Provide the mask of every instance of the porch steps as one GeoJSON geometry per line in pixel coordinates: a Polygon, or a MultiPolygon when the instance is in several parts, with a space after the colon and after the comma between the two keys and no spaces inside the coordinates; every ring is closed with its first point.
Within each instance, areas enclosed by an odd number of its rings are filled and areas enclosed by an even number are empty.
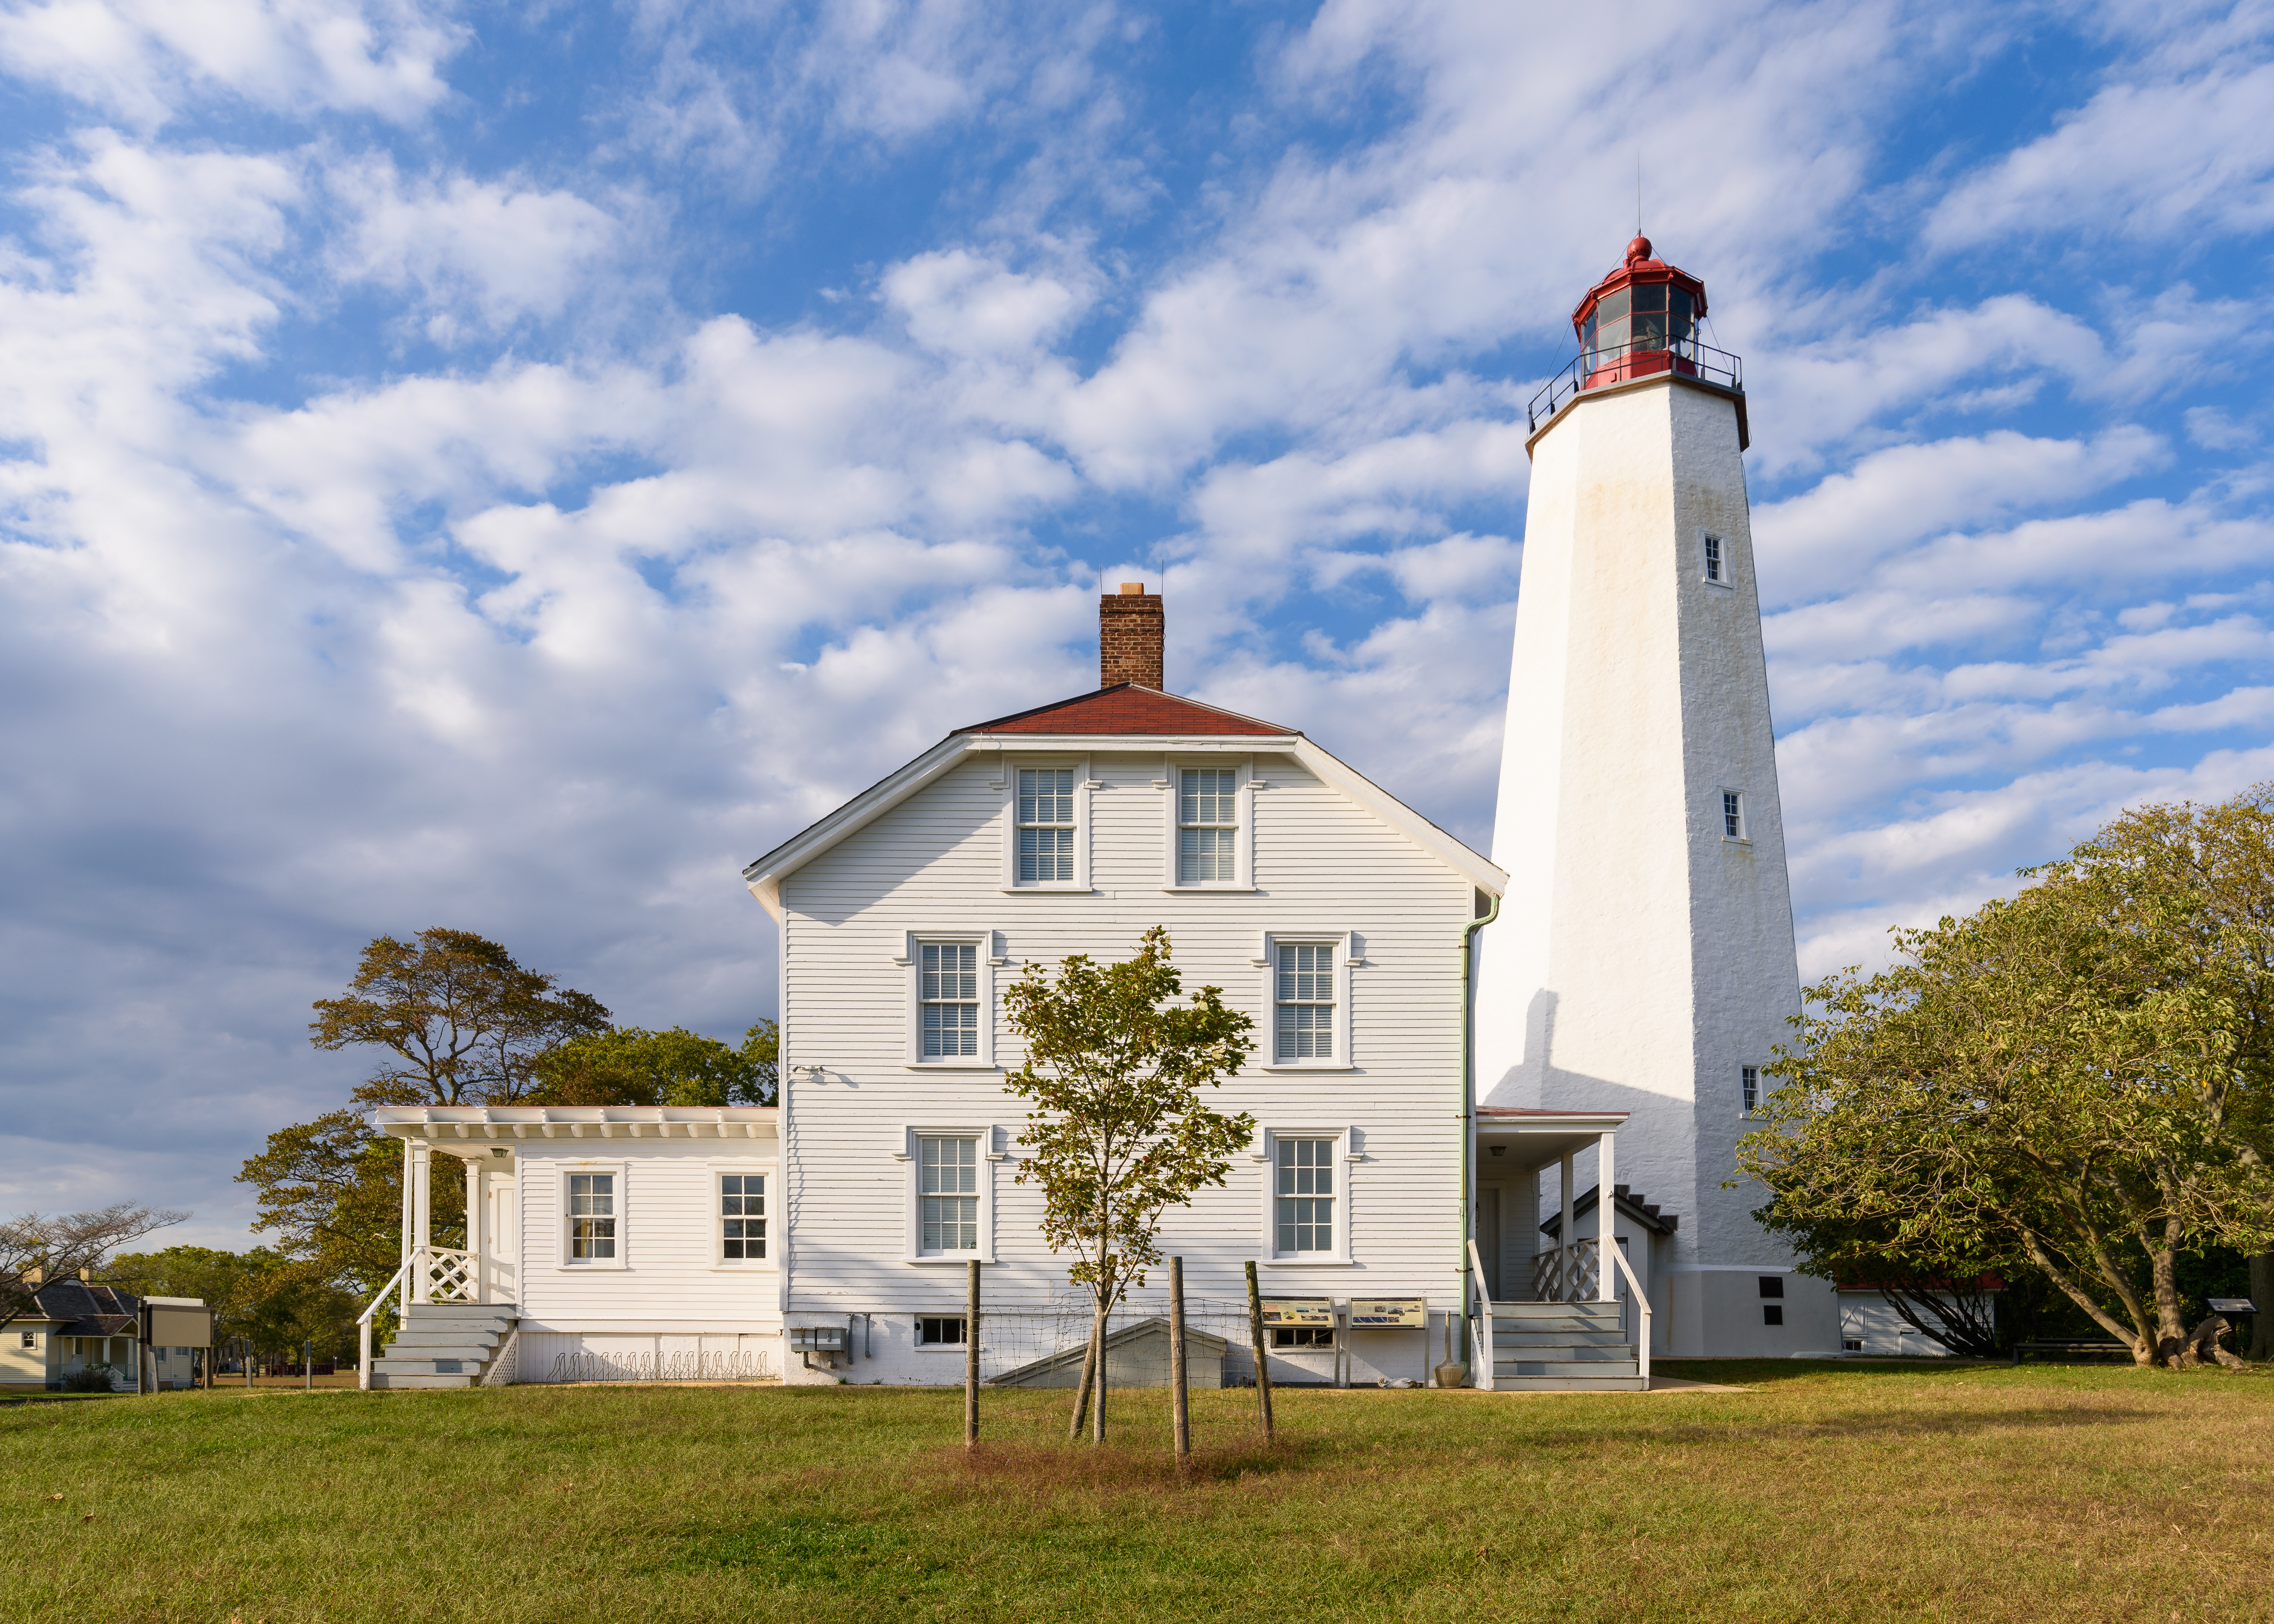
{"type": "Polygon", "coordinates": [[[509,1337],[517,1320],[516,1304],[411,1304],[403,1326],[382,1356],[373,1360],[373,1388],[452,1388],[475,1386],[509,1337]]]}
{"type": "Polygon", "coordinates": [[[1622,1327],[1622,1311],[1619,1304],[1498,1302],[1492,1304],[1495,1390],[1640,1391],[1644,1387],[1634,1345],[1622,1327]]]}

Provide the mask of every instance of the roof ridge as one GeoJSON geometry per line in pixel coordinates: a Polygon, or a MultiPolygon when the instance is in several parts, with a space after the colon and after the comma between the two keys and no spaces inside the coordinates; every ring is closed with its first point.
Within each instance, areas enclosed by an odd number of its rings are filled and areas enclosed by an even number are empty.
{"type": "Polygon", "coordinates": [[[1132,681],[1111,685],[1010,714],[952,729],[947,738],[1003,730],[1014,724],[1119,695],[1141,696],[1241,724],[1280,736],[1301,736],[1301,731],[1186,696],[1132,681]]]}

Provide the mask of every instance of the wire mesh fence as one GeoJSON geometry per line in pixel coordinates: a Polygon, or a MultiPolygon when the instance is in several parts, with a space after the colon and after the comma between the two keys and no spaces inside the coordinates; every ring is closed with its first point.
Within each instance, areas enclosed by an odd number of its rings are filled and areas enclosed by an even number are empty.
{"type": "MultiPolygon", "coordinates": [[[[1086,1294],[1064,1294],[1044,1304],[1028,1303],[983,1308],[979,1338],[981,1380],[998,1386],[1070,1387],[1078,1385],[1091,1330],[1093,1306],[1086,1294]]],[[[1245,1385],[1254,1380],[1247,1303],[1243,1299],[1187,1297],[1184,1308],[1192,1386],[1245,1385]]],[[[1165,1295],[1125,1298],[1108,1315],[1106,1335],[1109,1386],[1140,1386],[1165,1384],[1170,1350],[1171,1305],[1165,1295]]]]}

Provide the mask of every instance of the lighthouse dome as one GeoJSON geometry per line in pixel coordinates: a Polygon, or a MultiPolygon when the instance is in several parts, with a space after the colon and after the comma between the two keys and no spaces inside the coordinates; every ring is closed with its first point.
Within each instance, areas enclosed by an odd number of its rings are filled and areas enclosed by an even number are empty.
{"type": "Polygon", "coordinates": [[[1581,388],[1592,387],[1670,371],[1690,376],[1698,376],[1697,326],[1707,312],[1705,286],[1699,279],[1654,257],[1650,239],[1638,235],[1628,246],[1623,263],[1587,291],[1571,316],[1581,347],[1581,388]]]}

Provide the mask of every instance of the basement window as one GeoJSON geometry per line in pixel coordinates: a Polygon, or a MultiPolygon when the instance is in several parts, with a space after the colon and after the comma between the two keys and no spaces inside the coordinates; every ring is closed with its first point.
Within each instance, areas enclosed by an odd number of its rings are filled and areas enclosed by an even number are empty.
{"type": "Polygon", "coordinates": [[[966,1319],[960,1316],[922,1316],[916,1320],[916,1344],[920,1347],[962,1346],[966,1342],[966,1319]]]}
{"type": "Polygon", "coordinates": [[[1274,1327],[1272,1330],[1272,1347],[1290,1349],[1333,1348],[1335,1330],[1323,1327],[1274,1327]]]}

